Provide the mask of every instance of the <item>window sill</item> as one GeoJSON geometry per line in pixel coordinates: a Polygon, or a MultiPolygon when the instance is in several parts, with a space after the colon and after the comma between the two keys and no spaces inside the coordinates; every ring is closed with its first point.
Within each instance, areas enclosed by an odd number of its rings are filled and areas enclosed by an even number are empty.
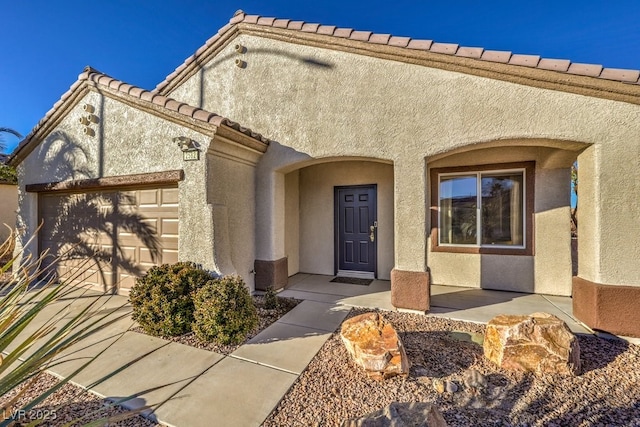
{"type": "Polygon", "coordinates": [[[432,252],[457,253],[468,254],[504,255],[523,256],[533,256],[534,254],[531,247],[521,248],[506,248],[502,247],[498,248],[494,247],[481,247],[473,246],[469,247],[459,246],[448,246],[434,245],[431,249],[432,252]]]}

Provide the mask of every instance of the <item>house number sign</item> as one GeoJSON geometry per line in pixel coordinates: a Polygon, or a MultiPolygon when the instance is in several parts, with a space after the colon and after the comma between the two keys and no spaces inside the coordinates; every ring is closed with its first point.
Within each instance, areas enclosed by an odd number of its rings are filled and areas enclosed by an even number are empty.
{"type": "Polygon", "coordinates": [[[183,151],[183,160],[186,161],[195,161],[199,160],[200,156],[199,157],[200,151],[196,149],[192,150],[183,151]]]}

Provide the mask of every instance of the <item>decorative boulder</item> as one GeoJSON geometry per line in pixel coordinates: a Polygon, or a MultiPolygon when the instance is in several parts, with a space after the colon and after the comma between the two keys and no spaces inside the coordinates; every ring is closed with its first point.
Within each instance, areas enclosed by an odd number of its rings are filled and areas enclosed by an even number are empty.
{"type": "Polygon", "coordinates": [[[364,368],[368,375],[376,380],[380,380],[392,377],[396,375],[408,375],[410,366],[402,343],[397,333],[390,323],[378,313],[370,312],[345,320],[342,325],[340,336],[347,349],[357,364],[364,368]]]}
{"type": "Polygon", "coordinates": [[[578,340],[563,321],[555,316],[545,313],[535,313],[528,316],[522,315],[499,315],[489,321],[484,341],[484,356],[502,368],[513,370],[529,371],[538,374],[546,373],[559,374],[580,374],[580,352],[578,340]]]}
{"type": "Polygon", "coordinates": [[[341,427],[446,427],[447,425],[442,415],[436,406],[428,402],[422,402],[400,403],[395,402],[379,410],[359,418],[345,421],[341,427]]]}

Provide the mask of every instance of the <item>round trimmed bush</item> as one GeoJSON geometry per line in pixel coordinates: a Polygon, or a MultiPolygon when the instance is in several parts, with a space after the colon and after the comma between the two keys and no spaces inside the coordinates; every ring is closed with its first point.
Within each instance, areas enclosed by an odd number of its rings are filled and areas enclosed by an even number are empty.
{"type": "Polygon", "coordinates": [[[190,332],[193,319],[194,306],[192,295],[199,289],[213,279],[212,275],[191,262],[180,262],[175,264],[169,264],[153,267],[143,276],[137,279],[130,293],[129,298],[133,308],[133,320],[137,321],[146,333],[158,336],[175,336],[190,332]]]}
{"type": "Polygon", "coordinates": [[[194,316],[193,330],[199,339],[210,342],[214,341],[220,344],[237,344],[243,341],[247,334],[258,325],[257,312],[250,294],[245,284],[241,278],[232,276],[227,276],[210,282],[197,291],[194,298],[195,311],[194,316]]]}

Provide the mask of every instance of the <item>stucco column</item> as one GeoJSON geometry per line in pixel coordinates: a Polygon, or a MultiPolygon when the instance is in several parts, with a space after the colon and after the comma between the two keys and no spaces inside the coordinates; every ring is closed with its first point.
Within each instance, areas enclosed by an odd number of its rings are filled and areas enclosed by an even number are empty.
{"type": "Polygon", "coordinates": [[[265,289],[269,287],[280,288],[286,285],[288,276],[287,260],[285,256],[285,178],[283,173],[269,170],[265,164],[258,168],[256,187],[256,238],[255,285],[257,289],[265,289]]]}
{"type": "Polygon", "coordinates": [[[429,310],[429,278],[426,269],[427,196],[426,163],[423,157],[417,157],[402,158],[394,163],[394,242],[395,266],[391,273],[391,291],[392,303],[396,308],[424,311],[429,310]]]}
{"type": "Polygon", "coordinates": [[[575,316],[592,328],[622,335],[640,337],[640,311],[637,306],[640,299],[640,226],[640,206],[636,199],[640,191],[640,182],[638,175],[637,159],[640,153],[632,154],[623,147],[613,150],[594,145],[585,150],[578,158],[579,173],[578,182],[578,242],[579,266],[578,276],[573,279],[573,311],[575,316]]]}
{"type": "Polygon", "coordinates": [[[216,244],[214,234],[214,217],[213,207],[207,199],[207,186],[209,181],[206,158],[198,161],[183,163],[184,180],[179,183],[179,227],[180,233],[178,253],[180,261],[191,261],[201,265],[205,268],[223,274],[216,260],[215,251],[216,244]]]}

